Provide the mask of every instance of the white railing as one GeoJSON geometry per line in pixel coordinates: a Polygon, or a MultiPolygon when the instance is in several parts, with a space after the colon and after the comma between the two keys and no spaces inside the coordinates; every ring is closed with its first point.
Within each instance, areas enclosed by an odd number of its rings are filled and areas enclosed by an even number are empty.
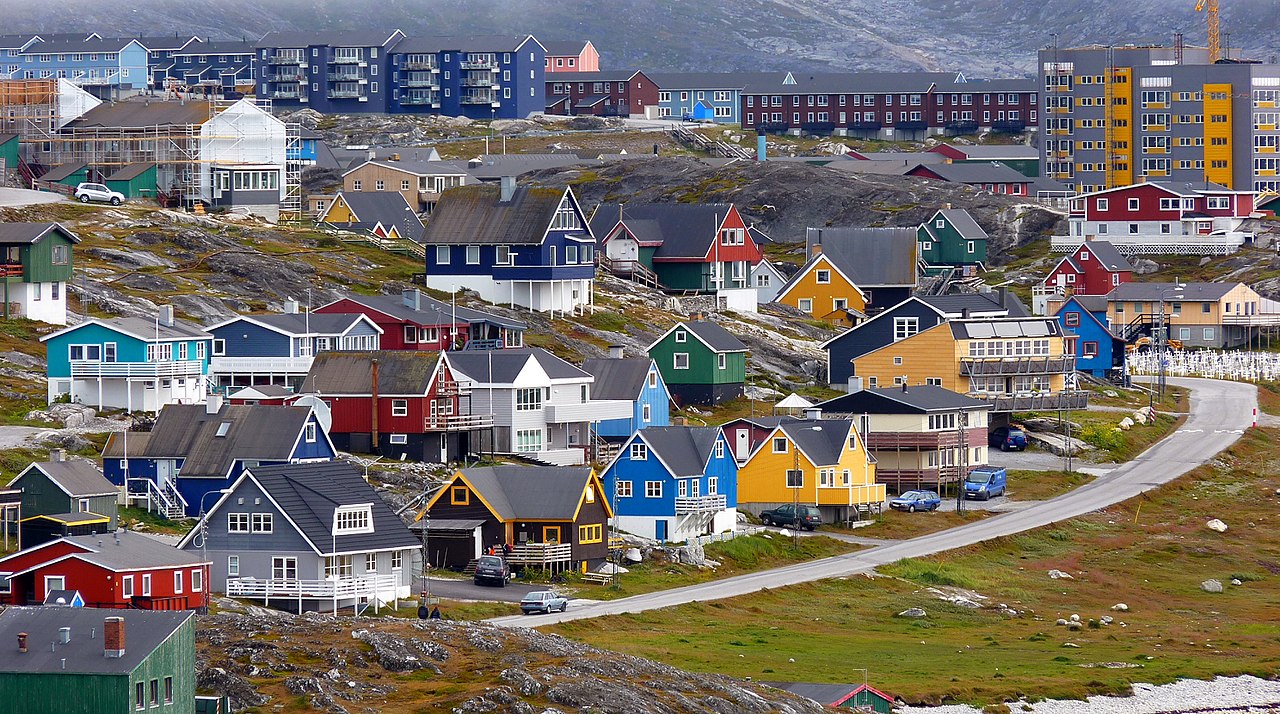
{"type": "Polygon", "coordinates": [[[518,565],[528,565],[542,567],[557,563],[562,563],[572,559],[572,545],[565,543],[524,543],[513,547],[507,558],[508,563],[518,565]]]}
{"type": "Polygon", "coordinates": [[[737,529],[718,533],[689,537],[686,541],[689,545],[697,544],[702,545],[715,542],[721,542],[728,541],[740,536],[748,536],[767,531],[763,526],[740,525],[737,529]]]}
{"type": "Polygon", "coordinates": [[[305,374],[310,370],[314,357],[310,356],[300,357],[236,357],[216,356],[210,360],[210,372],[217,374],[241,373],[274,374],[296,373],[305,374]]]}
{"type": "Polygon", "coordinates": [[[399,586],[399,576],[394,574],[317,580],[287,579],[259,579],[251,577],[227,578],[226,593],[227,597],[270,600],[274,598],[282,600],[317,599],[339,600],[370,596],[386,601],[396,597],[399,586]]]}
{"type": "Polygon", "coordinates": [[[552,466],[575,466],[587,464],[586,447],[579,446],[565,448],[523,452],[517,452],[518,456],[552,466]]]}
{"type": "Polygon", "coordinates": [[[587,402],[566,404],[546,404],[546,420],[550,423],[583,422],[627,418],[632,416],[634,406],[632,402],[624,400],[588,400],[587,402]]]}
{"type": "Polygon", "coordinates": [[[726,497],[722,494],[690,497],[676,497],[675,502],[675,515],[685,515],[720,511],[726,509],[726,497]]]}
{"type": "Polygon", "coordinates": [[[494,423],[493,415],[471,414],[473,415],[444,415],[428,416],[424,421],[424,431],[465,431],[492,427],[494,423]]]}
{"type": "Polygon", "coordinates": [[[180,493],[176,489],[171,481],[167,482],[163,488],[159,486],[149,478],[131,478],[127,480],[126,495],[129,502],[144,502],[147,512],[158,512],[170,520],[185,517],[187,503],[180,493]],[[133,486],[140,486],[142,490],[134,490],[133,486]]]}
{"type": "Polygon", "coordinates": [[[203,374],[202,361],[187,361],[145,362],[141,363],[121,362],[71,362],[71,378],[126,377],[178,377],[199,376],[203,374]]]}
{"type": "MultiPolygon", "coordinates": [[[[1253,233],[1232,232],[1224,234],[1196,235],[1144,234],[1136,235],[1099,235],[1098,240],[1105,240],[1115,246],[1118,251],[1127,256],[1138,255],[1226,255],[1234,253],[1248,240],[1252,239],[1253,233]]],[[[1071,253],[1084,243],[1084,238],[1076,236],[1051,236],[1051,253],[1071,253]]]]}

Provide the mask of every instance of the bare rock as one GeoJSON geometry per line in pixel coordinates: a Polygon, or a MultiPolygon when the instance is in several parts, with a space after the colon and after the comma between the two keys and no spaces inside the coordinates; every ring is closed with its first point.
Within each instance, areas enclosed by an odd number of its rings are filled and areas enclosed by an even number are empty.
{"type": "Polygon", "coordinates": [[[923,618],[927,617],[927,613],[923,608],[913,607],[900,612],[896,615],[899,617],[908,618],[923,618]]]}
{"type": "Polygon", "coordinates": [[[1224,589],[1222,583],[1215,579],[1209,579],[1201,582],[1201,588],[1204,592],[1211,593],[1222,593],[1224,589]]]}
{"type": "Polygon", "coordinates": [[[1052,579],[1073,579],[1073,576],[1069,573],[1056,569],[1051,569],[1048,573],[1048,577],[1052,579]]]}
{"type": "Polygon", "coordinates": [[[1111,609],[1112,611],[1123,612],[1128,612],[1130,608],[1126,603],[1118,603],[1113,605],[1111,609]]]}
{"type": "Polygon", "coordinates": [[[1161,266],[1154,261],[1147,258],[1138,258],[1131,261],[1135,274],[1142,275],[1154,273],[1159,271],[1161,266]]]}
{"type": "Polygon", "coordinates": [[[1225,533],[1228,529],[1228,525],[1219,519],[1215,518],[1210,520],[1206,523],[1206,527],[1211,530],[1220,533],[1225,533]]]}

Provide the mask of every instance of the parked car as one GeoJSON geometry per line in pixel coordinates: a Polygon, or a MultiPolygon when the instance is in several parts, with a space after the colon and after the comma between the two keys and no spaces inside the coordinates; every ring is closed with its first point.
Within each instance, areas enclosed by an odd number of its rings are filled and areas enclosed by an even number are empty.
{"type": "Polygon", "coordinates": [[[937,492],[924,490],[911,490],[903,493],[896,497],[889,500],[890,508],[911,512],[922,511],[935,511],[941,506],[941,499],[937,492]]]}
{"type": "Polygon", "coordinates": [[[821,513],[817,507],[803,504],[798,506],[798,511],[796,504],[784,504],[774,509],[766,510],[760,514],[760,519],[765,525],[784,526],[793,526],[812,531],[822,524],[821,513]]]}
{"type": "Polygon", "coordinates": [[[967,477],[964,485],[966,498],[974,498],[982,500],[988,500],[993,497],[1004,495],[1007,481],[1007,473],[1005,468],[999,467],[986,466],[975,468],[967,477]]]}
{"type": "Polygon", "coordinates": [[[504,588],[510,576],[510,572],[504,558],[497,556],[487,555],[479,557],[473,579],[475,585],[481,585],[487,582],[495,582],[504,588]]]}
{"type": "Polygon", "coordinates": [[[989,435],[989,446],[997,447],[1002,451],[1018,451],[1026,449],[1028,441],[1026,435],[1021,429],[1003,426],[992,430],[989,435]]]}
{"type": "Polygon", "coordinates": [[[530,614],[538,612],[545,613],[556,611],[563,612],[567,610],[568,599],[551,591],[531,591],[521,599],[520,607],[523,614],[530,614]]]}
{"type": "Polygon", "coordinates": [[[81,183],[75,189],[74,196],[79,202],[86,203],[91,201],[109,203],[113,205],[120,205],[125,199],[124,194],[112,190],[103,184],[95,183],[81,183]]]}

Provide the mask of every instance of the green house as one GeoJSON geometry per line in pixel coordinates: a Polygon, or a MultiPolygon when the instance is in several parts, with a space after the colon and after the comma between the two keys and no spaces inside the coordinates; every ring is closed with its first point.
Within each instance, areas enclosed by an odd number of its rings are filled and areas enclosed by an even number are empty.
{"type": "Polygon", "coordinates": [[[0,658],[0,701],[6,714],[47,714],[51,712],[92,712],[96,714],[132,714],[143,710],[149,714],[196,714],[195,612],[187,611],[111,610],[75,607],[10,607],[0,614],[0,640],[8,643],[5,656],[0,658]]]}
{"type": "Polygon", "coordinates": [[[762,682],[768,686],[795,694],[815,701],[827,708],[845,708],[876,712],[878,714],[890,714],[895,700],[891,696],[868,685],[829,684],[797,682],[762,682]]]}
{"type": "Polygon", "coordinates": [[[20,316],[52,324],[66,324],[66,287],[73,275],[73,245],[81,240],[74,234],[57,223],[0,223],[0,298],[3,302],[3,314],[5,318],[20,316]]]}
{"type": "Polygon", "coordinates": [[[7,170],[17,170],[19,159],[19,145],[18,134],[8,133],[0,134],[0,169],[7,170]]]}
{"type": "Polygon", "coordinates": [[[115,529],[118,511],[117,500],[119,489],[101,474],[92,462],[81,460],[66,461],[61,450],[53,450],[50,461],[33,463],[20,473],[9,486],[22,489],[22,512],[25,519],[43,515],[94,514],[108,518],[110,531],[115,529]]]}
{"type": "Polygon", "coordinates": [[[655,361],[674,401],[679,405],[696,404],[711,405],[743,396],[747,346],[718,324],[699,320],[674,325],[648,348],[648,354],[655,361]]]}
{"type": "Polygon", "coordinates": [[[143,198],[154,198],[157,193],[157,169],[156,164],[142,163],[135,163],[124,166],[105,178],[104,182],[109,189],[120,192],[126,199],[143,198]]]}
{"type": "Polygon", "coordinates": [[[40,182],[61,184],[73,188],[89,180],[89,166],[84,163],[70,163],[54,166],[38,179],[40,182]]]}
{"type": "Polygon", "coordinates": [[[931,266],[953,266],[974,265],[986,262],[988,235],[965,209],[944,208],[936,212],[929,220],[918,227],[917,234],[921,259],[931,266]]]}

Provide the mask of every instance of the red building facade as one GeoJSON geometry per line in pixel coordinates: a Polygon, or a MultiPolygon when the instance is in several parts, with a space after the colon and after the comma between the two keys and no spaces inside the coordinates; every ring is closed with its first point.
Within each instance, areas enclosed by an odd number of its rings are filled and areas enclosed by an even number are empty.
{"type": "Polygon", "coordinates": [[[640,71],[601,72],[580,72],[556,72],[546,74],[546,113],[562,115],[629,116],[644,116],[648,107],[657,106],[659,89],[654,82],[640,71]]]}

